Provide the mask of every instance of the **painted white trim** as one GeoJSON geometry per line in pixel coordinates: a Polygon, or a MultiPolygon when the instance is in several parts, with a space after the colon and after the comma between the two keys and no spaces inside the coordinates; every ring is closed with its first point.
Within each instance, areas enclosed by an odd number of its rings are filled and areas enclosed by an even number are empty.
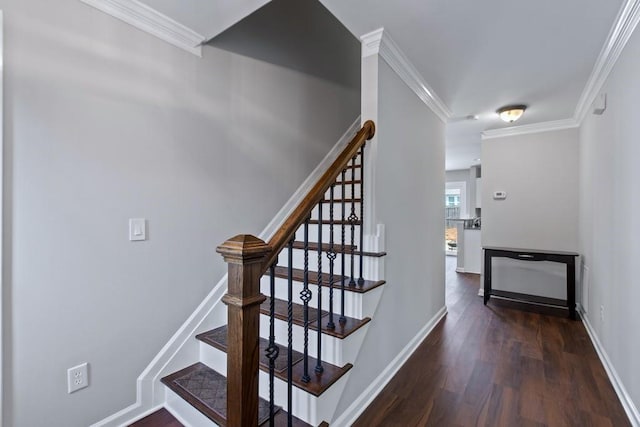
{"type": "MultiPolygon", "coordinates": [[[[95,423],[90,427],[107,427],[128,425],[140,418],[153,407],[157,407],[159,402],[164,399],[164,386],[156,387],[160,376],[164,370],[188,341],[193,339],[195,332],[219,303],[227,288],[227,275],[225,274],[203,301],[149,364],[138,378],[137,383],[136,403],[129,406],[106,418],[95,423]]],[[[358,117],[319,164],[265,228],[258,237],[266,241],[275,234],[279,227],[343,150],[360,128],[360,117],[358,117]]]]}
{"type": "Polygon", "coordinates": [[[362,58],[363,58],[380,53],[380,47],[384,32],[384,28],[380,28],[375,30],[360,37],[362,48],[362,58]]]}
{"type": "Polygon", "coordinates": [[[447,313],[447,308],[445,304],[427,323],[402,350],[389,364],[384,370],[344,412],[335,420],[330,423],[331,425],[342,426],[351,426],[356,420],[372,402],[410,357],[417,348],[439,323],[447,313]]]}
{"type": "Polygon", "coordinates": [[[567,119],[543,122],[519,126],[509,127],[500,129],[488,130],[481,133],[482,140],[504,137],[529,134],[575,128],[579,126],[578,122],[572,118],[571,119],[567,119]]]}
{"type": "Polygon", "coordinates": [[[622,6],[599,55],[590,76],[578,102],[574,115],[576,122],[581,123],[587,115],[594,100],[601,90],[606,80],[640,20],[640,0],[626,0],[622,6]]]}
{"type": "Polygon", "coordinates": [[[577,304],[577,308],[583,323],[609,378],[615,391],[619,398],[632,426],[636,427],[640,427],[640,413],[637,408],[610,360],[595,331],[590,323],[586,314],[581,304],[577,304]]]}
{"type": "Polygon", "coordinates": [[[3,156],[4,150],[4,138],[3,140],[4,130],[3,126],[4,120],[4,113],[3,109],[4,101],[3,95],[4,79],[4,50],[3,27],[3,11],[0,9],[0,426],[2,426],[4,413],[4,382],[3,378],[4,364],[4,333],[3,335],[4,326],[2,321],[4,314],[3,308],[4,280],[4,264],[3,260],[4,236],[4,191],[3,193],[4,184],[3,180],[4,172],[3,168],[4,160],[3,156]]]}
{"type": "Polygon", "coordinates": [[[204,36],[148,6],[136,0],[80,0],[81,2],[94,7],[141,30],[153,35],[173,45],[200,57],[202,56],[201,49],[201,45],[206,40],[204,36]]]}
{"type": "Polygon", "coordinates": [[[413,92],[445,123],[452,117],[452,113],[448,107],[430,86],[426,82],[420,73],[400,48],[393,40],[389,34],[383,27],[364,35],[360,38],[362,45],[362,54],[363,58],[372,55],[379,54],[413,92]]]}

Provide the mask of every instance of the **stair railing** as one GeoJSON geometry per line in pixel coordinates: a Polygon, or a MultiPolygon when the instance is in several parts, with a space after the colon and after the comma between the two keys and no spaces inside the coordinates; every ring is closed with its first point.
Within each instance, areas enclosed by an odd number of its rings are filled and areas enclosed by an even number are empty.
{"type": "Polygon", "coordinates": [[[268,299],[260,291],[260,279],[268,270],[270,275],[269,330],[269,344],[265,352],[269,365],[269,396],[268,421],[273,426],[277,409],[274,402],[274,387],[275,363],[281,349],[275,342],[275,292],[276,264],[280,253],[287,248],[288,264],[286,275],[288,286],[287,317],[288,329],[287,364],[288,411],[287,424],[292,426],[292,389],[294,380],[292,359],[293,347],[292,336],[293,314],[293,249],[296,232],[302,225],[304,231],[302,247],[304,251],[303,289],[300,296],[304,309],[304,346],[303,371],[298,380],[307,384],[313,375],[319,375],[323,372],[322,357],[322,284],[329,288],[330,317],[326,329],[335,328],[333,302],[335,283],[340,283],[341,303],[339,322],[343,324],[346,318],[344,313],[345,257],[350,254],[350,274],[346,286],[363,285],[362,229],[359,238],[359,276],[356,280],[355,268],[355,225],[361,226],[363,219],[363,165],[365,143],[375,135],[375,125],[368,120],[267,243],[252,235],[238,235],[221,244],[217,250],[228,264],[228,292],[222,299],[228,307],[227,395],[227,425],[231,427],[253,427],[258,425],[259,414],[258,375],[260,356],[259,344],[260,328],[260,305],[268,299]],[[310,301],[312,296],[308,266],[309,258],[309,227],[311,223],[317,223],[318,233],[317,252],[318,256],[317,289],[317,355],[313,374],[309,372],[308,338],[310,301]],[[339,245],[334,238],[334,192],[337,187],[341,189],[341,221],[341,236],[339,245]],[[341,252],[341,276],[336,282],[334,263],[337,251],[341,252]],[[328,274],[322,274],[322,255],[325,251],[331,265],[328,274]],[[325,245],[322,233],[324,224],[329,224],[329,242],[325,245]],[[330,203],[328,221],[322,217],[322,204],[330,203]],[[350,226],[350,245],[345,244],[345,226],[350,226]],[[317,221],[310,219],[315,207],[319,212],[317,221]],[[356,198],[355,184],[360,184],[360,199],[356,198]],[[351,185],[350,200],[345,191],[351,185]],[[360,202],[360,218],[355,207],[360,202]],[[349,216],[345,218],[347,204],[350,209],[349,216]],[[358,167],[361,173],[358,181],[356,174],[358,167]],[[326,191],[330,191],[329,200],[325,199],[326,191]],[[360,165],[355,163],[360,157],[360,165]]]}

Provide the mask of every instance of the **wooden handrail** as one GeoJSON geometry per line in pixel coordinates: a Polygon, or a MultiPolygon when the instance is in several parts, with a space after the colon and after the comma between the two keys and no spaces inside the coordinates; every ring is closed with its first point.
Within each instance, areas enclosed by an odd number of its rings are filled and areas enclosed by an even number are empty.
{"type": "Polygon", "coordinates": [[[365,122],[363,126],[354,137],[338,157],[316,183],[293,212],[289,216],[267,244],[271,250],[262,267],[265,272],[277,259],[278,255],[291,238],[295,232],[308,217],[312,210],[323,198],[326,192],[339,175],[347,166],[349,161],[355,157],[366,141],[372,139],[375,134],[375,126],[373,121],[370,120],[365,122]]]}

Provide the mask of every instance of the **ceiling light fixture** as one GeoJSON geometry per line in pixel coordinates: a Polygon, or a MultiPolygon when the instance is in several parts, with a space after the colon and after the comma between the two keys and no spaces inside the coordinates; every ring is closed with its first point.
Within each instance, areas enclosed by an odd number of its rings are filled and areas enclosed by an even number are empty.
{"type": "Polygon", "coordinates": [[[514,122],[520,118],[523,114],[527,107],[526,105],[509,105],[501,108],[496,111],[497,113],[504,122],[510,123],[514,122]]]}

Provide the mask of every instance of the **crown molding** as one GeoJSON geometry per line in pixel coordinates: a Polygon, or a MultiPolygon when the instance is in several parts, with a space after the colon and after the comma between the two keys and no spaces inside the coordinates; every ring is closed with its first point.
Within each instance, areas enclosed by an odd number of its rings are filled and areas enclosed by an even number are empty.
{"type": "Polygon", "coordinates": [[[525,125],[492,130],[487,130],[481,133],[481,136],[483,140],[521,135],[539,133],[541,132],[554,131],[575,128],[579,127],[579,123],[575,119],[571,118],[567,119],[536,123],[525,125]]]}
{"type": "Polygon", "coordinates": [[[205,41],[205,37],[165,15],[136,0],[80,0],[80,1],[127,23],[139,29],[155,36],[179,48],[201,57],[201,44],[205,41]]]}
{"type": "Polygon", "coordinates": [[[626,0],[624,4],[620,10],[600,53],[585,87],[578,102],[574,115],[574,118],[577,123],[581,123],[588,113],[593,102],[598,94],[601,90],[607,78],[640,20],[640,0],[626,0]]]}
{"type": "Polygon", "coordinates": [[[393,40],[385,29],[381,28],[364,35],[360,38],[362,45],[362,57],[365,58],[369,56],[379,54],[394,71],[413,92],[444,122],[446,123],[453,114],[448,107],[427,83],[415,67],[393,40]]]}

